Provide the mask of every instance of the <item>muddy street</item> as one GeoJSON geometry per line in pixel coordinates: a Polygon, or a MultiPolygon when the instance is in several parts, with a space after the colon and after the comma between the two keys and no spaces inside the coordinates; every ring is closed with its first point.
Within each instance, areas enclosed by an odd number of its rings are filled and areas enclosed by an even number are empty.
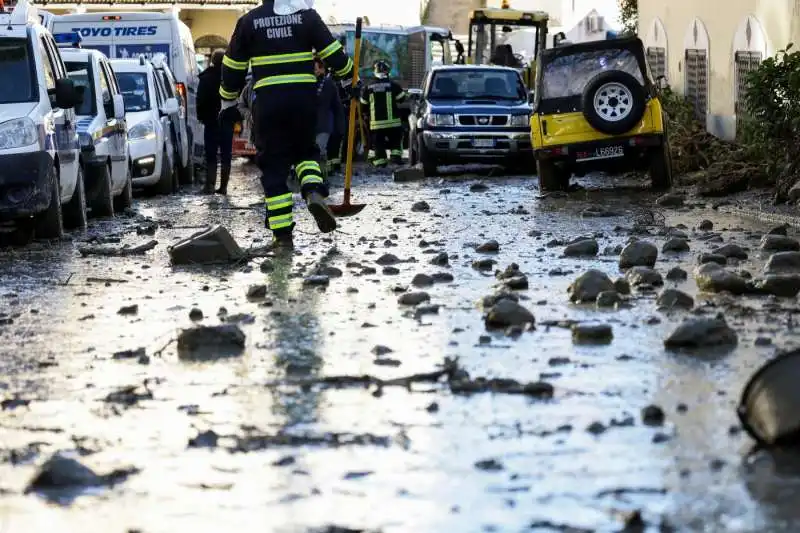
{"type": "MultiPolygon", "coordinates": [[[[43,531],[56,523],[61,532],[294,531],[498,531],[796,531],[794,496],[800,469],[765,453],[747,456],[754,441],[742,431],[736,412],[741,390],[752,372],[777,351],[797,346],[797,281],[763,282],[765,295],[737,295],[740,284],[760,279],[771,253],[798,249],[795,230],[763,239],[772,227],[694,199],[655,202],[659,195],[618,182],[616,188],[541,197],[535,177],[455,176],[412,183],[394,183],[390,174],[355,177],[354,201],[369,203],[359,216],[343,220],[333,237],[319,237],[308,214],[300,209],[294,257],[259,257],[223,267],[171,267],[166,247],[212,224],[224,224],[244,250],[268,245],[254,167],[237,166],[228,199],[193,194],[137,199],[127,216],[93,222],[85,235],[73,234],[68,242],[0,249],[0,332],[2,408],[0,415],[0,531],[43,531]],[[91,248],[143,245],[155,240],[153,249],[120,257],[96,255],[91,248]]],[[[599,178],[580,182],[591,189],[605,183],[599,178]]]]}

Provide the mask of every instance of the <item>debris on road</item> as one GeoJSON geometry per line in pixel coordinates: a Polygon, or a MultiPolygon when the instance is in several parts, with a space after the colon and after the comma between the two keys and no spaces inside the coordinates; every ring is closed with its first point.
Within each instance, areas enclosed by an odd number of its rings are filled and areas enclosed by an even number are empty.
{"type": "Polygon", "coordinates": [[[43,491],[110,486],[123,482],[129,477],[140,472],[138,468],[117,469],[107,474],[100,475],[76,460],[57,453],[52,456],[40,467],[38,472],[29,483],[25,492],[43,491]]]}
{"type": "Polygon", "coordinates": [[[595,302],[600,292],[615,291],[615,285],[605,273],[599,270],[591,269],[580,276],[568,287],[568,291],[571,301],[575,303],[586,303],[595,302]]]}
{"type": "Polygon", "coordinates": [[[110,257],[123,257],[137,255],[142,255],[149,251],[154,249],[158,244],[157,240],[151,240],[138,245],[125,245],[121,247],[99,246],[79,246],[78,251],[83,256],[87,256],[92,255],[110,257]]]}
{"type": "Polygon", "coordinates": [[[240,261],[246,258],[246,254],[239,246],[225,227],[218,225],[206,230],[198,232],[169,247],[168,252],[173,265],[199,265],[222,264],[240,261]]]}
{"type": "Polygon", "coordinates": [[[658,248],[650,242],[637,240],[624,247],[619,258],[619,268],[622,270],[637,266],[654,267],[658,256],[658,248]]]}
{"type": "Polygon", "coordinates": [[[238,356],[242,354],[245,348],[246,336],[237,324],[224,324],[215,326],[198,326],[194,328],[182,330],[177,339],[177,345],[178,355],[181,360],[192,361],[209,361],[222,358],[238,356]]]}
{"type": "Polygon", "coordinates": [[[715,318],[691,318],[686,320],[664,341],[665,347],[673,349],[718,348],[724,348],[736,345],[738,341],[738,334],[727,323],[721,314],[715,318]]]}

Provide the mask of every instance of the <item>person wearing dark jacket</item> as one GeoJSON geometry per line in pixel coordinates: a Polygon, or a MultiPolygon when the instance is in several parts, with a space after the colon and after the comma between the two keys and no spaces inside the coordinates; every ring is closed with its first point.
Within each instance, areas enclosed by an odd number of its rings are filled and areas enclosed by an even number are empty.
{"type": "Polygon", "coordinates": [[[317,130],[316,141],[319,151],[320,162],[325,170],[330,170],[330,160],[326,161],[329,153],[329,144],[341,138],[344,127],[344,112],[337,87],[332,78],[327,72],[324,64],[321,59],[315,57],[315,73],[318,79],[317,92],[317,130]]]}
{"type": "Polygon", "coordinates": [[[197,113],[198,119],[204,126],[204,133],[205,155],[207,168],[205,185],[203,191],[207,194],[213,194],[216,183],[218,160],[218,151],[221,162],[221,178],[220,187],[215,191],[219,194],[226,195],[231,171],[233,132],[236,117],[231,113],[229,120],[221,122],[219,117],[221,106],[219,95],[221,80],[224,51],[218,51],[213,54],[210,66],[200,74],[197,96],[197,113]]]}
{"type": "MultiPolygon", "coordinates": [[[[244,86],[248,68],[252,69],[255,95],[255,124],[257,143],[257,164],[262,173],[261,178],[267,211],[265,224],[273,233],[273,246],[276,250],[287,251],[293,249],[293,196],[286,182],[292,165],[300,184],[301,194],[320,231],[327,233],[336,230],[336,220],[325,199],[329,195],[317,157],[316,135],[317,105],[317,78],[314,73],[314,52],[334,71],[334,76],[344,85],[349,85],[353,76],[353,63],[312,6],[314,0],[263,0],[262,4],[243,15],[237,22],[223,61],[222,78],[219,94],[222,100],[221,116],[231,113],[244,86]]],[[[353,93],[361,90],[357,83],[353,93]]]]}

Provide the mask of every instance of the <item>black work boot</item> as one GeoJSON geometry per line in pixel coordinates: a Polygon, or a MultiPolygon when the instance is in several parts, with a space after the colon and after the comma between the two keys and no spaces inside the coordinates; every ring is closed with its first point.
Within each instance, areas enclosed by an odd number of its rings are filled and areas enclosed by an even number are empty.
{"type": "Polygon", "coordinates": [[[325,201],[323,195],[319,192],[315,190],[305,194],[305,200],[308,208],[319,228],[322,233],[328,233],[332,232],[336,229],[337,225],[335,217],[325,201]]]}
{"type": "Polygon", "coordinates": [[[216,165],[212,166],[207,164],[206,169],[206,176],[204,185],[203,190],[203,194],[213,194],[216,183],[216,179],[217,169],[216,165]]]}
{"type": "Polygon", "coordinates": [[[221,180],[220,187],[216,190],[216,194],[227,195],[227,188],[230,176],[231,170],[230,166],[223,165],[221,168],[221,180]]]}
{"type": "Polygon", "coordinates": [[[293,236],[291,231],[281,231],[273,233],[272,249],[276,252],[290,252],[294,249],[293,240],[293,236]]]}

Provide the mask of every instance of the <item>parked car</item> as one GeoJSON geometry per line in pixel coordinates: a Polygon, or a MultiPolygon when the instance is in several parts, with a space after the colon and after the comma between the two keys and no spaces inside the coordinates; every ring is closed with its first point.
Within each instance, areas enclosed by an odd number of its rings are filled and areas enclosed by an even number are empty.
{"type": "Polygon", "coordinates": [[[83,39],[83,47],[97,49],[112,59],[137,59],[141,54],[150,60],[160,53],[166,58],[166,62],[175,79],[175,87],[186,111],[185,115],[186,129],[193,159],[198,164],[203,165],[203,128],[196,118],[196,93],[199,81],[199,72],[192,34],[187,25],[174,13],[159,13],[140,11],[126,12],[102,12],[61,15],[49,18],[53,33],[78,32],[83,39]]]}
{"type": "Polygon", "coordinates": [[[529,125],[531,109],[528,95],[519,71],[511,67],[450,65],[435,67],[427,74],[422,91],[409,90],[415,101],[409,119],[409,158],[411,164],[421,163],[426,176],[436,175],[438,165],[473,162],[499,164],[517,170],[532,171],[533,165],[529,125]]]}
{"type": "Polygon", "coordinates": [[[138,60],[111,60],[124,101],[128,131],[129,150],[132,163],[133,185],[147,188],[158,194],[171,194],[179,189],[176,154],[170,133],[171,115],[179,114],[179,104],[175,98],[165,99],[163,92],[159,87],[155,69],[149,61],[142,57],[138,60]]]}
{"type": "Polygon", "coordinates": [[[125,116],[124,101],[109,61],[101,52],[79,48],[80,37],[76,34],[59,34],[55,36],[69,76],[82,92],[82,101],[76,106],[77,126],[82,156],[81,160],[85,178],[87,202],[93,216],[113,216],[116,211],[122,211],[132,204],[132,183],[125,116]]]}
{"type": "Polygon", "coordinates": [[[544,50],[541,54],[535,93],[534,110],[531,120],[531,133],[541,190],[562,190],[567,188],[572,174],[580,175],[595,171],[623,172],[633,170],[648,170],[654,189],[669,189],[672,184],[672,165],[666,119],[660,99],[660,87],[652,80],[647,64],[642,42],[637,38],[624,38],[573,44],[544,50]]]}
{"type": "Polygon", "coordinates": [[[158,83],[165,99],[174,98],[178,101],[180,109],[178,114],[170,115],[171,126],[170,131],[172,142],[176,150],[175,156],[178,166],[180,184],[193,184],[194,166],[192,159],[192,149],[187,129],[188,112],[185,101],[176,88],[178,84],[163,55],[158,53],[151,61],[155,69],[158,83]]]}
{"type": "Polygon", "coordinates": [[[37,11],[25,0],[21,0],[11,13],[0,13],[0,52],[3,81],[0,85],[0,220],[16,222],[24,234],[46,239],[57,239],[63,236],[65,227],[83,229],[86,225],[86,210],[81,155],[75,124],[75,107],[82,100],[67,72],[52,36],[41,24],[37,11]]]}

